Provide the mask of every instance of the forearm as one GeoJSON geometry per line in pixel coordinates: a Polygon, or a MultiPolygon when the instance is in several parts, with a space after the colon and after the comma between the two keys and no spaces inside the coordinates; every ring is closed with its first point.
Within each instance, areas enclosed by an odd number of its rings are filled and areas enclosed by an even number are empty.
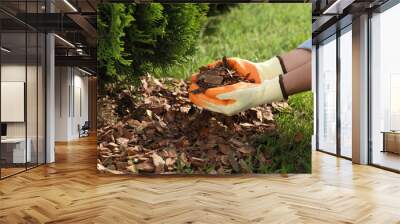
{"type": "Polygon", "coordinates": [[[311,89],[311,77],[312,79],[311,70],[311,62],[309,61],[297,68],[290,71],[286,74],[282,76],[283,91],[285,91],[287,96],[288,96],[301,92],[307,91],[311,89]]]}
{"type": "Polygon", "coordinates": [[[282,65],[286,71],[284,72],[288,73],[298,68],[311,61],[311,51],[304,49],[297,48],[289,52],[284,53],[281,55],[279,57],[282,65]]]}

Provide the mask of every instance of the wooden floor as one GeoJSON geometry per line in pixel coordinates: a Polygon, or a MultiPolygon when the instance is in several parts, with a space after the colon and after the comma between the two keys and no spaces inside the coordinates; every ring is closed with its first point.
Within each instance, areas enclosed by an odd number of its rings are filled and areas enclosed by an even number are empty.
{"type": "Polygon", "coordinates": [[[16,167],[18,168],[11,167],[3,168],[5,167],[1,168],[1,177],[6,177],[17,173],[22,172],[26,170],[25,167],[16,167]]]}
{"type": "Polygon", "coordinates": [[[43,166],[4,180],[0,181],[0,223],[119,223],[268,223],[400,223],[400,175],[372,167],[353,165],[348,161],[317,152],[313,153],[313,175],[291,175],[287,178],[276,175],[245,177],[216,178],[194,177],[154,178],[98,175],[96,171],[96,150],[94,138],[88,138],[83,141],[57,145],[57,163],[43,166]]]}

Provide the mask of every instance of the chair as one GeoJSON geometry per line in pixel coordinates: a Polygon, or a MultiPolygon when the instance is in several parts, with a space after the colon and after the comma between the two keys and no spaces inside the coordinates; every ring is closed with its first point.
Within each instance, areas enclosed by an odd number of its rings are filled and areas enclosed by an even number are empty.
{"type": "Polygon", "coordinates": [[[89,134],[90,125],[89,121],[85,121],[85,122],[82,126],[81,128],[79,124],[78,126],[79,132],[79,138],[83,137],[87,137],[89,134]]]}

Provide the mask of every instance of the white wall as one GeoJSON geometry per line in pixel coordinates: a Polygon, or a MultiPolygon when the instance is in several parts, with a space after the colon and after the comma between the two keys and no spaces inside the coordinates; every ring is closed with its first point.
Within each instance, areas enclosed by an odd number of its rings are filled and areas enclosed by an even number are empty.
{"type": "Polygon", "coordinates": [[[75,137],[79,137],[78,127],[78,123],[81,127],[85,122],[86,121],[88,121],[88,78],[78,70],[75,69],[74,72],[75,73],[73,87],[74,85],[74,93],[73,91],[74,96],[72,96],[74,100],[74,108],[72,109],[73,115],[73,119],[70,121],[72,122],[71,127],[72,125],[71,135],[75,137]]]}
{"type": "MultiPolygon", "coordinates": [[[[36,77],[36,66],[29,66],[25,67],[25,65],[15,64],[3,64],[1,67],[1,81],[7,82],[8,81],[12,81],[25,82],[26,68],[28,73],[27,102],[27,110],[28,128],[33,127],[36,131],[36,122],[37,118],[36,111],[37,104],[36,93],[36,79],[33,78],[32,75],[36,77]]],[[[10,137],[25,137],[25,122],[7,122],[7,135],[10,137]]],[[[2,108],[2,110],[7,110],[7,108],[2,108]]],[[[29,132],[28,135],[29,138],[29,132]]]]}
{"type": "MultiPolygon", "coordinates": [[[[44,127],[45,123],[44,118],[44,92],[43,85],[44,87],[43,78],[42,67],[36,67],[36,66],[14,63],[10,63],[1,65],[1,82],[22,82],[26,83],[26,106],[21,107],[23,114],[26,109],[27,120],[20,122],[5,122],[7,125],[7,138],[25,138],[25,134],[29,140],[30,144],[32,159],[31,161],[36,162],[37,157],[39,159],[38,163],[44,163],[44,153],[45,148],[44,137],[45,132],[44,127]],[[27,83],[25,79],[27,76],[27,83]]],[[[11,108],[1,108],[2,112],[11,108]]],[[[8,113],[12,113],[12,111],[8,111],[8,113]]],[[[2,98],[7,96],[2,95],[2,98]]]]}
{"type": "MultiPolygon", "coordinates": [[[[25,68],[26,70],[25,63],[24,65],[14,64],[6,64],[1,66],[1,81],[16,81],[25,82],[25,72],[26,74],[25,68]]],[[[25,137],[25,123],[23,122],[7,122],[7,137],[25,137]]],[[[1,108],[1,110],[5,110],[8,108],[1,108]]]]}
{"type": "Polygon", "coordinates": [[[68,94],[69,90],[70,78],[68,74],[69,69],[66,67],[56,67],[55,70],[55,141],[64,141],[68,140],[69,126],[68,122],[69,112],[69,107],[68,102],[69,98],[68,94]]]}
{"type": "Polygon", "coordinates": [[[85,121],[88,121],[88,78],[81,72],[78,69],[70,67],[56,67],[56,76],[55,107],[55,124],[56,128],[55,137],[55,141],[67,141],[79,138],[78,125],[83,125],[85,121]]]}

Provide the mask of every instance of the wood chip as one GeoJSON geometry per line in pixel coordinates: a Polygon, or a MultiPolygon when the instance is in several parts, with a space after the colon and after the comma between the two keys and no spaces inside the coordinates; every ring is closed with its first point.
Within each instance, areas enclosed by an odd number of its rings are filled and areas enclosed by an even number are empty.
{"type": "Polygon", "coordinates": [[[226,155],[230,154],[232,151],[231,146],[226,144],[218,144],[218,147],[219,151],[226,155]]]}
{"type": "Polygon", "coordinates": [[[154,172],[155,168],[152,162],[148,161],[144,162],[143,162],[136,165],[136,167],[138,170],[143,172],[150,173],[154,172]]]}
{"type": "Polygon", "coordinates": [[[235,172],[239,172],[240,170],[240,168],[238,162],[237,163],[236,159],[232,153],[228,155],[228,159],[230,164],[232,168],[235,172]]]}
{"type": "Polygon", "coordinates": [[[192,157],[191,160],[191,164],[192,164],[197,167],[201,167],[205,164],[205,160],[200,158],[194,157],[192,157]]]}
{"type": "Polygon", "coordinates": [[[249,155],[255,152],[255,148],[251,146],[241,146],[243,147],[239,147],[238,150],[240,152],[244,154],[249,155]]]}
{"type": "Polygon", "coordinates": [[[199,87],[199,88],[190,92],[193,94],[197,94],[201,93],[205,91],[209,88],[212,88],[222,86],[231,85],[240,82],[249,82],[254,83],[255,81],[251,79],[248,79],[249,74],[245,75],[241,74],[234,70],[228,65],[226,57],[223,57],[222,63],[219,64],[212,68],[204,67],[200,68],[200,72],[197,74],[198,79],[196,83],[199,87]]]}
{"type": "Polygon", "coordinates": [[[204,75],[206,76],[202,76],[204,77],[203,81],[214,85],[221,85],[223,81],[224,77],[223,76],[215,75],[204,75]]]}

